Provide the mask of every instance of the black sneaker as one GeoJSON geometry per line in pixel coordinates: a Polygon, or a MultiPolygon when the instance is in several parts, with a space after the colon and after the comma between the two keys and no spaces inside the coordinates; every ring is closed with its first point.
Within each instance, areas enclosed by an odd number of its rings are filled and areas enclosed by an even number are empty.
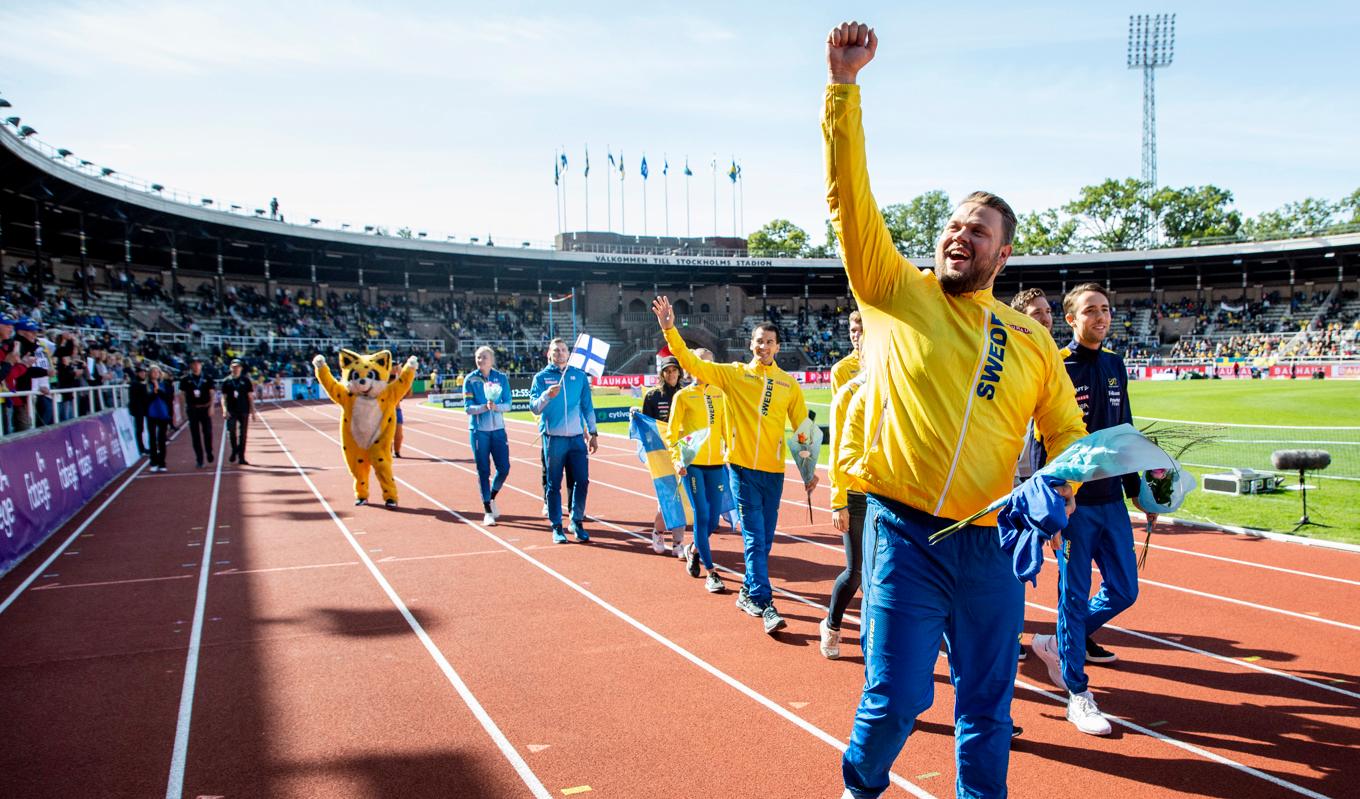
{"type": "Polygon", "coordinates": [[[1089,663],[1108,663],[1116,661],[1118,658],[1116,654],[1102,647],[1094,641],[1092,637],[1087,637],[1085,641],[1086,650],[1085,661],[1089,663]]]}
{"type": "Polygon", "coordinates": [[[688,572],[691,577],[696,578],[700,577],[701,567],[699,555],[695,546],[691,544],[686,551],[686,567],[688,572]]]}
{"type": "Polygon", "coordinates": [[[764,630],[766,633],[771,635],[787,626],[786,622],[776,609],[772,601],[763,610],[761,614],[764,630]]]}
{"type": "Polygon", "coordinates": [[[1026,650],[1023,644],[1023,633],[1017,637],[1018,653],[1018,661],[1025,662],[1027,655],[1026,650]]]}
{"type": "Polygon", "coordinates": [[[590,541],[590,536],[583,526],[581,522],[577,521],[573,521],[570,526],[571,531],[579,543],[586,543],[590,541]]]}
{"type": "Polygon", "coordinates": [[[744,585],[739,593],[735,603],[736,607],[751,616],[756,617],[762,616],[762,608],[755,603],[750,597],[744,585]]]}
{"type": "Polygon", "coordinates": [[[1017,738],[1021,736],[1023,732],[1023,728],[1012,724],[1011,737],[1012,739],[1017,738]]]}

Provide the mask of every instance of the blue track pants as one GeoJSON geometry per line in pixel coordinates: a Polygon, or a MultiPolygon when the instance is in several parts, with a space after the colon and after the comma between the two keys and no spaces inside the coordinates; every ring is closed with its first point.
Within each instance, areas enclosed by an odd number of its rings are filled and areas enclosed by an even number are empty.
{"type": "Polygon", "coordinates": [[[1071,693],[1087,691],[1088,681],[1085,671],[1085,638],[1135,603],[1138,593],[1137,561],[1134,551],[1132,526],[1126,506],[1122,500],[1094,505],[1078,505],[1063,532],[1063,563],[1060,573],[1060,605],[1057,624],[1057,641],[1065,681],[1071,693]],[[1103,580],[1097,594],[1091,598],[1091,565],[1094,560],[1100,571],[1103,580]]]}
{"type": "Polygon", "coordinates": [[[783,487],[783,473],[768,472],[732,465],[737,504],[741,520],[744,549],[745,574],[743,584],[752,602],[763,607],[771,601],[772,595],[768,571],[768,558],[772,547],[778,516],[779,505],[783,487]]]}
{"type": "Polygon", "coordinates": [[[482,502],[487,504],[502,487],[508,477],[510,461],[506,431],[503,429],[491,431],[471,431],[471,440],[482,502]],[[494,481],[491,474],[491,467],[493,460],[495,467],[494,481]]]}
{"type": "Polygon", "coordinates": [[[562,528],[562,510],[561,493],[564,471],[570,488],[570,520],[580,523],[584,518],[589,479],[587,446],[582,436],[560,436],[546,435],[545,444],[548,474],[547,499],[550,523],[554,531],[562,528]]]}

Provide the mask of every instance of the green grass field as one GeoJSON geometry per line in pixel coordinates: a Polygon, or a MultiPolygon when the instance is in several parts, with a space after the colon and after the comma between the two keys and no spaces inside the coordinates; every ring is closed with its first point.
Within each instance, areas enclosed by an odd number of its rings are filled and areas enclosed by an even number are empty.
{"type": "MultiPolygon", "coordinates": [[[[1130,384],[1131,403],[1140,429],[1152,418],[1226,425],[1345,427],[1360,428],[1360,381],[1235,381],[1197,380],[1193,381],[1141,381],[1130,384]]],[[[1309,475],[1309,516],[1332,528],[1308,528],[1300,535],[1360,544],[1360,430],[1311,430],[1221,427],[1216,430],[1219,442],[1186,454],[1184,463],[1206,465],[1190,467],[1197,476],[1242,467],[1270,470],[1269,454],[1276,449],[1319,448],[1330,451],[1334,464],[1326,471],[1309,475]]],[[[1301,503],[1296,490],[1241,497],[1195,491],[1177,515],[1184,518],[1277,532],[1289,532],[1301,514],[1301,503]]],[[[807,389],[806,402],[824,424],[829,418],[830,390],[807,389]]],[[[640,401],[625,395],[596,396],[597,407],[640,405],[640,401]]],[[[626,435],[627,423],[601,424],[601,431],[626,435]]],[[[510,417],[532,419],[532,413],[518,413],[510,417]]]]}

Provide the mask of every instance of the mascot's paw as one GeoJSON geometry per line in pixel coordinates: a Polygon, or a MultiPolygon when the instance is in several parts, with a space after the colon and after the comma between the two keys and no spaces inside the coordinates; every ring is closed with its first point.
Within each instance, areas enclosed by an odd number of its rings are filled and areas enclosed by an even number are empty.
{"type": "Polygon", "coordinates": [[[355,502],[355,506],[362,506],[368,504],[368,499],[357,499],[355,502]]]}
{"type": "Polygon", "coordinates": [[[418,366],[419,362],[417,356],[411,356],[406,360],[405,365],[406,367],[415,370],[418,366]]]}
{"type": "Polygon", "coordinates": [[[326,361],[324,356],[318,353],[312,360],[311,362],[314,367],[318,369],[325,365],[326,361]]]}
{"type": "Polygon", "coordinates": [[[384,504],[388,508],[393,508],[397,507],[397,501],[393,499],[387,499],[384,504]]]}

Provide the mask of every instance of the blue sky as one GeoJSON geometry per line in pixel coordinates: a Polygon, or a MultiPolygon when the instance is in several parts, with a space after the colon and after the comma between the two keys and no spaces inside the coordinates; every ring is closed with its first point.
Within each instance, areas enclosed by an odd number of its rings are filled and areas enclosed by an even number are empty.
{"type": "MultiPolygon", "coordinates": [[[[255,208],[276,196],[290,218],[411,227],[459,237],[495,235],[498,242],[547,241],[558,230],[550,159],[559,144],[568,148],[567,224],[577,230],[584,222],[583,148],[591,147],[590,226],[603,230],[606,217],[606,147],[627,157],[627,232],[642,233],[641,154],[649,159],[647,231],[664,232],[662,155],[671,159],[669,231],[685,231],[685,183],[677,166],[691,159],[691,227],[696,236],[715,231],[711,160],[742,163],[744,233],[775,217],[788,217],[820,239],[825,215],[819,128],[826,30],[846,13],[872,23],[881,37],[878,57],[862,75],[874,192],[885,205],[937,187],[957,197],[977,187],[997,191],[1022,212],[1061,204],[1082,185],[1139,173],[1142,75],[1124,67],[1128,13],[1178,12],[1175,64],[1158,74],[1159,172],[1164,185],[1213,183],[1232,190],[1242,211],[1253,214],[1309,195],[1335,199],[1360,187],[1360,96],[1354,59],[1360,16],[1354,3],[1181,2],[1173,7],[1082,3],[1004,4],[828,3],[432,3],[288,2],[176,3],[163,0],[9,3],[0,8],[0,91],[45,141],[120,172],[255,208]]],[[[732,234],[732,192],[720,173],[716,232],[732,234]]],[[[612,221],[620,229],[619,183],[614,179],[612,221]]]]}

